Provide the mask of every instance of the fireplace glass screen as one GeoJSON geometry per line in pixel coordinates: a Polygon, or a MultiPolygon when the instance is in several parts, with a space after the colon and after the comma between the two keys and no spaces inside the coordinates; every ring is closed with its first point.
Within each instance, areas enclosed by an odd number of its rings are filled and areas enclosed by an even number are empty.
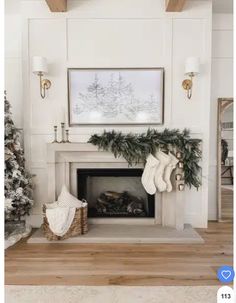
{"type": "Polygon", "coordinates": [[[77,189],[79,199],[86,199],[88,203],[88,217],[137,217],[141,218],[150,217],[154,217],[154,204],[155,199],[154,195],[148,195],[143,188],[141,181],[142,169],[77,169],[77,189]]]}

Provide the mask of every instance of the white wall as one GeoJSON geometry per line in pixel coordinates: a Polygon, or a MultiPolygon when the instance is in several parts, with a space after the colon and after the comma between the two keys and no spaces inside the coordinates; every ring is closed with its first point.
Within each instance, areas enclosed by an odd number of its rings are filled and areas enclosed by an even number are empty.
{"type": "Polygon", "coordinates": [[[233,97],[233,14],[213,14],[212,43],[212,72],[211,95],[211,119],[210,126],[211,124],[210,133],[210,164],[209,187],[209,219],[214,221],[217,217],[217,142],[217,99],[226,97],[227,98],[233,97]]]}
{"type": "MultiPolygon", "coordinates": [[[[36,223],[41,213],[41,204],[47,201],[47,183],[46,142],[50,142],[53,138],[52,134],[58,111],[67,104],[67,84],[66,71],[68,67],[165,67],[165,127],[174,128],[190,128],[193,136],[203,139],[203,158],[202,163],[203,184],[199,191],[192,189],[185,192],[186,202],[185,221],[197,227],[207,227],[208,207],[209,139],[210,91],[212,10],[210,1],[188,1],[185,10],[180,13],[166,13],[164,9],[165,0],[126,0],[124,5],[123,1],[109,0],[68,0],[68,13],[50,13],[45,1],[22,1],[23,27],[23,60],[25,149],[28,167],[37,175],[35,194],[36,203],[31,218],[31,222],[36,223]],[[35,55],[41,55],[47,57],[50,65],[48,78],[52,81],[52,86],[46,99],[41,100],[38,89],[38,79],[30,70],[31,57],[35,55]],[[193,96],[190,101],[186,99],[186,95],[181,86],[184,75],[184,62],[187,56],[199,56],[202,63],[201,74],[194,79],[194,87],[193,96]]],[[[91,134],[102,131],[104,127],[79,127],[70,129],[72,141],[86,141],[91,134]]],[[[129,127],[120,127],[112,126],[106,129],[120,129],[125,132],[130,131],[129,127]]],[[[139,133],[147,128],[142,126],[135,126],[131,130],[139,133]]],[[[171,194],[164,194],[164,203],[171,203],[171,194]]]]}
{"type": "Polygon", "coordinates": [[[13,117],[16,127],[23,128],[23,114],[22,107],[23,107],[22,90],[22,32],[20,8],[20,1],[12,0],[7,0],[5,4],[5,88],[7,92],[7,96],[12,106],[13,117]]]}

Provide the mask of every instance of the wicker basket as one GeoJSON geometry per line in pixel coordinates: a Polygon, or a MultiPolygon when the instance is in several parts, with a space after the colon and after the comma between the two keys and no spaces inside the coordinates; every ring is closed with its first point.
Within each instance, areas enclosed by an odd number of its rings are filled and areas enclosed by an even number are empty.
{"type": "Polygon", "coordinates": [[[71,237],[76,236],[87,233],[88,231],[87,212],[88,214],[87,206],[80,208],[76,208],[75,215],[71,225],[69,229],[66,233],[66,234],[62,236],[58,236],[53,233],[50,228],[49,225],[46,215],[46,207],[47,206],[43,205],[43,222],[42,226],[44,234],[47,239],[51,241],[54,240],[63,240],[71,237]]]}
{"type": "Polygon", "coordinates": [[[81,215],[82,222],[81,227],[82,225],[82,234],[84,234],[88,232],[88,207],[87,205],[81,208],[82,216],[81,215]]]}

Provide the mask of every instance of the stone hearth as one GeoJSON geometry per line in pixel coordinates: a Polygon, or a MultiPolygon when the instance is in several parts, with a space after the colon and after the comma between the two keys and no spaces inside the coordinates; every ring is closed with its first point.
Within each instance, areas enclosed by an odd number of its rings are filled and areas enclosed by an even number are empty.
{"type": "MultiPolygon", "coordinates": [[[[174,228],[168,227],[164,227],[160,225],[148,225],[144,226],[138,225],[126,225],[112,224],[108,229],[106,224],[95,224],[89,226],[89,231],[87,234],[75,237],[70,238],[62,241],[64,243],[144,243],[148,244],[161,243],[186,243],[197,244],[204,243],[204,241],[200,235],[189,225],[185,225],[184,231],[179,231],[174,228]]],[[[61,243],[61,241],[50,241],[46,239],[43,233],[42,229],[37,229],[32,235],[29,239],[27,243],[39,243],[61,243]]]]}

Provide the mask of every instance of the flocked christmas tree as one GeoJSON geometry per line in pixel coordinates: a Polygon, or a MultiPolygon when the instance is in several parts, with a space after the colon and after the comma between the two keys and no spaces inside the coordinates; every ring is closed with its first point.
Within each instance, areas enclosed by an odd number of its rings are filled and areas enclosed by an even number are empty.
{"type": "Polygon", "coordinates": [[[32,175],[26,171],[25,166],[24,152],[20,142],[20,135],[19,130],[15,127],[10,109],[10,104],[5,95],[5,101],[4,99],[5,109],[5,176],[5,220],[14,220],[16,221],[22,219],[22,217],[28,214],[33,204],[33,190],[32,175]]]}

